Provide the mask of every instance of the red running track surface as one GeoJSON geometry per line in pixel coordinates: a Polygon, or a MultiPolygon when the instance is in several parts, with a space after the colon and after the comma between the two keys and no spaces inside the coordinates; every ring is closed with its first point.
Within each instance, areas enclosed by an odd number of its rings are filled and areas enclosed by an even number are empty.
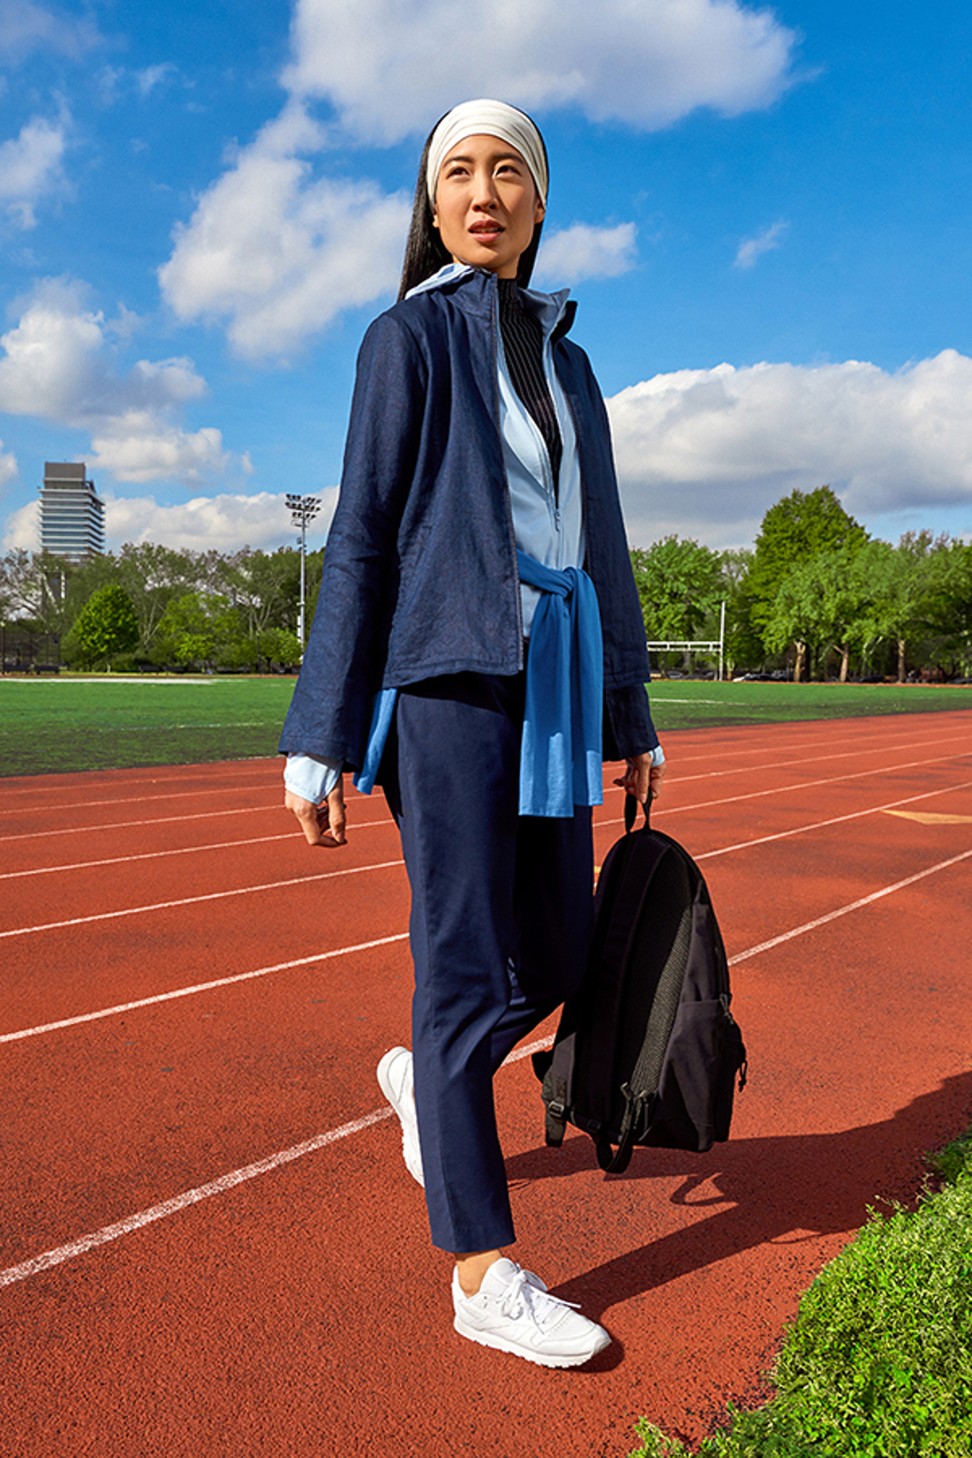
{"type": "MultiPolygon", "coordinates": [[[[912,1199],[921,1183],[921,1155],[972,1123],[967,947],[972,939],[972,716],[965,712],[669,734],[670,776],[656,818],[702,861],[734,962],[734,1007],[749,1045],[752,1082],[738,1102],[732,1141],[704,1155],[639,1150],[626,1177],[604,1179],[583,1136],[546,1150],[536,1084],[522,1057],[498,1074],[497,1098],[523,1261],[612,1331],[614,1344],[585,1370],[553,1373],[464,1342],[451,1331],[448,1258],[429,1247],[422,1195],[402,1167],[398,1134],[372,1078],[377,1057],[408,1030],[407,886],[396,836],[380,796],[354,799],[346,849],[312,851],[282,809],[278,762],[264,761],[4,781],[0,798],[0,1067],[3,1079],[0,1450],[11,1458],[178,1458],[419,1454],[431,1458],[620,1458],[634,1445],[632,1422],[641,1413],[690,1441],[709,1431],[730,1398],[758,1401],[778,1338],[807,1284],[882,1198],[912,1199]]],[[[611,787],[596,818],[599,859],[619,832],[620,793],[611,787]]]]}

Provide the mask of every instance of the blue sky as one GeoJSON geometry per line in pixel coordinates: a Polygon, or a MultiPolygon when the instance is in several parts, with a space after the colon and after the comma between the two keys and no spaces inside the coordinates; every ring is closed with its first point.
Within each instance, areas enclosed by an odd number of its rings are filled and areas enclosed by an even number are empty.
{"type": "Polygon", "coordinates": [[[140,539],[229,550],[292,540],[282,492],[321,493],[320,539],[334,504],[356,348],[367,322],[393,299],[419,146],[440,111],[468,95],[495,94],[529,109],[542,125],[551,158],[551,192],[538,284],[571,287],[580,304],[574,335],[590,352],[610,410],[630,536],[637,545],[674,531],[720,547],[750,544],[765,509],[789,489],[830,483],[871,532],[890,539],[920,526],[972,538],[972,175],[967,59],[972,45],[972,10],[955,0],[932,7],[800,0],[759,8],[729,0],[556,0],[481,0],[466,13],[451,0],[157,1],[151,6],[6,0],[0,15],[0,504],[3,546],[35,545],[37,491],[45,459],[85,460],[106,502],[109,545],[140,539]]]}

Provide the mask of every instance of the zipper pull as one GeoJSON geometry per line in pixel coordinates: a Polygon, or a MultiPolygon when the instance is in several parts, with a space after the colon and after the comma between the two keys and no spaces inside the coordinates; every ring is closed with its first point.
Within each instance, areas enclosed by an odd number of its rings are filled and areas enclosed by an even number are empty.
{"type": "Polygon", "coordinates": [[[559,508],[555,508],[554,514],[555,526],[557,531],[561,531],[561,513],[559,508]]]}

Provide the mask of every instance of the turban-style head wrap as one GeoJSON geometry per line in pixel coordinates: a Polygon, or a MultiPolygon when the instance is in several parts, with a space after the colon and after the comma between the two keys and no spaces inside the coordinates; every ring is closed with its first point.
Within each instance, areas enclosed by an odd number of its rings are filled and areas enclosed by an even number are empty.
{"type": "Polygon", "coordinates": [[[427,187],[430,204],[434,207],[436,186],[443,161],[451,150],[465,138],[476,135],[495,136],[511,145],[525,160],[535,183],[541,201],[545,207],[549,180],[544,146],[538,128],[528,115],[504,102],[490,99],[478,99],[462,103],[447,113],[436,126],[429,145],[427,172],[427,187]]]}

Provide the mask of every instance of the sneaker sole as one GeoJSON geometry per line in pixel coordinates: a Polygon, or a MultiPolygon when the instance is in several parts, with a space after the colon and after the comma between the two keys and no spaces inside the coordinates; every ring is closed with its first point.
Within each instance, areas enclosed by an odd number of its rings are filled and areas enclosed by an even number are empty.
{"type": "Polygon", "coordinates": [[[574,1354],[545,1354],[507,1341],[497,1334],[465,1325],[457,1314],[454,1321],[454,1328],[458,1334],[482,1346],[502,1351],[548,1368],[571,1368],[584,1365],[610,1344],[611,1339],[605,1332],[605,1340],[600,1342],[590,1351],[574,1354]]]}
{"type": "Polygon", "coordinates": [[[402,1153],[404,1162],[409,1173],[416,1182],[424,1188],[424,1175],[419,1154],[417,1160],[404,1131],[404,1122],[399,1101],[389,1081],[388,1070],[398,1049],[393,1049],[383,1056],[377,1065],[376,1076],[382,1092],[394,1111],[402,1128],[402,1153]]]}

